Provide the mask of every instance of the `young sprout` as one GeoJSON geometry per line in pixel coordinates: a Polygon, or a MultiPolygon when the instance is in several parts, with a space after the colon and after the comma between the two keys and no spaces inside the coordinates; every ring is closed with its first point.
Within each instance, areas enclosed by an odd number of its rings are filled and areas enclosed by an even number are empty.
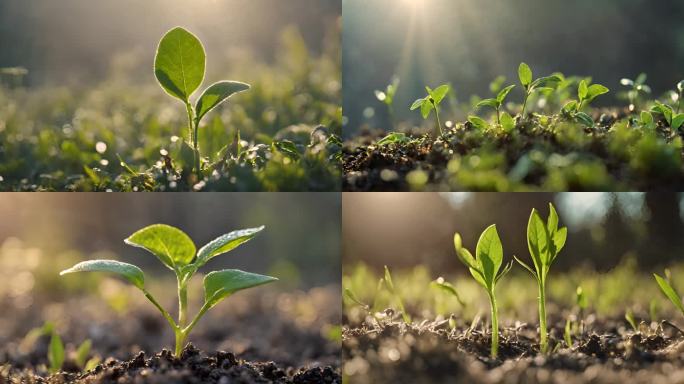
{"type": "Polygon", "coordinates": [[[684,123],[684,113],[677,113],[671,106],[662,103],[656,100],[655,102],[655,106],[652,107],[651,112],[662,115],[668,124],[670,125],[673,130],[680,128],[684,123]]]}
{"type": "Polygon", "coordinates": [[[421,114],[424,120],[428,118],[432,110],[435,110],[437,131],[441,137],[443,135],[439,113],[439,105],[449,92],[450,88],[451,87],[447,84],[440,86],[433,90],[430,87],[426,86],[427,96],[415,101],[410,108],[411,111],[420,108],[421,114]]]}
{"type": "Polygon", "coordinates": [[[384,266],[384,278],[380,280],[379,285],[383,284],[394,299],[399,308],[401,312],[403,321],[407,324],[411,323],[411,319],[409,315],[406,311],[401,296],[397,292],[391,276],[390,271],[387,266],[384,266]]]}
{"type": "Polygon", "coordinates": [[[627,321],[634,331],[634,332],[638,332],[638,327],[636,318],[634,316],[633,312],[629,309],[628,309],[625,314],[625,320],[627,321]]]}
{"type": "Polygon", "coordinates": [[[167,32],[160,41],[156,53],[154,65],[154,73],[159,83],[166,93],[175,98],[179,99],[185,105],[187,116],[190,140],[194,154],[194,169],[199,182],[202,178],[198,140],[198,131],[201,120],[209,112],[227,99],[232,95],[250,89],[249,85],[241,82],[224,80],[215,83],[206,88],[199,97],[193,107],[190,98],[203,82],[205,73],[205,61],[206,57],[203,45],[197,37],[183,28],[177,27],[167,32]]]}
{"type": "Polygon", "coordinates": [[[524,62],[519,65],[518,72],[519,79],[521,84],[524,89],[525,93],[521,116],[524,120],[527,103],[529,98],[535,91],[539,91],[552,89],[563,80],[559,75],[553,75],[536,79],[533,80],[533,74],[531,68],[524,62]]]}
{"type": "Polygon", "coordinates": [[[394,77],[391,84],[387,85],[387,86],[385,91],[376,90],[375,93],[376,98],[387,106],[390,119],[393,126],[395,125],[395,117],[393,103],[394,105],[394,98],[398,87],[400,83],[400,79],[398,77],[394,77]]]}
{"type": "Polygon", "coordinates": [[[636,79],[632,80],[633,79],[624,78],[620,80],[620,84],[624,86],[629,87],[631,89],[627,92],[627,96],[630,104],[629,107],[630,112],[636,111],[636,104],[639,98],[640,94],[651,94],[651,89],[648,85],[644,84],[647,79],[647,75],[645,73],[641,73],[636,79]]]}
{"type": "Polygon", "coordinates": [[[592,118],[581,110],[585,107],[598,96],[608,93],[609,89],[603,85],[597,84],[589,85],[586,79],[580,81],[578,88],[578,100],[573,100],[569,102],[562,108],[562,112],[569,114],[578,122],[583,124],[591,128],[594,126],[594,122],[592,118]]]}
{"type": "Polygon", "coordinates": [[[654,274],[654,277],[661,290],[666,297],[671,301],[680,312],[684,315],[684,305],[680,296],[668,281],[657,274],[654,274]]]}
{"type": "Polygon", "coordinates": [[[141,229],[125,240],[126,244],[144,249],[155,256],[176,275],[178,286],[179,312],[177,321],[166,311],[145,287],[145,279],[143,271],[138,266],[113,260],[92,260],[79,263],[69,269],[62,271],[60,275],[78,272],[107,272],[119,275],[141,290],[144,295],[160,312],[171,326],[175,334],[175,355],[179,356],[189,334],[201,318],[212,308],[224,299],[238,291],[276,281],[274,277],[255,274],[234,269],[230,269],[210,272],[204,278],[205,304],[191,321],[188,317],[188,302],[187,291],[188,283],[193,275],[212,258],[228,252],[256,236],[264,227],[253,228],[234,231],[223,235],[208,243],[197,251],[194,242],[180,229],[162,224],[156,224],[141,229]]]}
{"type": "Polygon", "coordinates": [[[499,335],[498,330],[498,310],[495,292],[496,285],[502,277],[506,275],[511,269],[512,263],[508,263],[502,270],[501,268],[503,261],[503,251],[501,242],[495,225],[491,225],[481,234],[476,247],[476,253],[475,258],[462,244],[462,240],[460,234],[456,233],[454,236],[454,242],[456,253],[459,258],[468,268],[475,281],[483,287],[486,291],[490,300],[491,312],[492,341],[491,348],[491,357],[496,359],[498,352],[499,335]]]}
{"type": "Polygon", "coordinates": [[[479,102],[475,107],[479,108],[487,106],[495,109],[496,113],[497,120],[497,124],[502,125],[501,118],[501,112],[500,110],[507,96],[510,92],[516,85],[511,85],[504,88],[497,94],[496,98],[485,99],[479,102]]]}
{"type": "Polygon", "coordinates": [[[550,213],[546,223],[542,220],[536,209],[533,209],[528,222],[527,235],[528,246],[534,266],[533,269],[515,256],[515,260],[535,277],[537,281],[539,294],[538,299],[540,323],[540,345],[542,353],[546,353],[548,349],[546,316],[545,303],[545,287],[550,267],[565,244],[567,236],[567,227],[558,228],[559,219],[556,211],[553,205],[549,204],[550,213]]]}

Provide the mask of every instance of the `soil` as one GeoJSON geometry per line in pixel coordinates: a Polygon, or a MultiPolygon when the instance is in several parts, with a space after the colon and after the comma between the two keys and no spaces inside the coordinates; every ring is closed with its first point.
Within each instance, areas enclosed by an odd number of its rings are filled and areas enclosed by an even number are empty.
{"type": "Polygon", "coordinates": [[[537,330],[534,325],[522,324],[500,329],[499,355],[497,359],[490,358],[490,332],[481,330],[483,325],[472,330],[465,326],[450,328],[448,320],[431,321],[409,324],[389,319],[381,320],[369,318],[363,324],[343,328],[343,345],[344,373],[354,384],[387,383],[485,383],[560,383],[564,384],[587,383],[601,384],[608,383],[684,383],[684,339],[679,331],[669,326],[642,324],[638,332],[627,330],[623,321],[597,321],[585,329],[584,334],[574,337],[572,348],[567,348],[562,340],[564,323],[559,319],[550,330],[551,344],[559,346],[547,355],[540,354],[537,342],[537,330]]]}
{"type": "MultiPolygon", "coordinates": [[[[436,137],[418,128],[407,129],[404,133],[413,140],[404,143],[381,145],[375,144],[388,133],[380,130],[361,129],[359,135],[345,142],[343,148],[343,190],[360,192],[369,191],[405,191],[413,189],[406,176],[413,170],[424,171],[428,179],[426,187],[420,188],[431,190],[463,190],[478,191],[530,189],[544,187],[544,181],[549,175],[543,164],[535,166],[524,165],[521,160],[534,151],[543,153],[547,156],[554,154],[571,157],[574,164],[604,164],[610,185],[603,180],[596,180],[595,184],[569,179],[563,190],[581,191],[586,190],[631,190],[676,189],[684,187],[684,170],[655,169],[638,172],[631,168],[628,160],[617,158],[611,154],[615,147],[611,129],[616,122],[627,117],[625,111],[605,111],[593,112],[597,125],[593,128],[585,128],[580,144],[574,139],[565,139],[557,132],[541,126],[531,114],[527,122],[518,122],[512,133],[492,132],[481,133],[468,122],[445,130],[444,137],[436,137]],[[485,154],[502,154],[504,158],[501,180],[490,180],[482,184],[472,184],[472,180],[463,185],[449,169],[449,163],[454,157],[481,156],[485,154]]],[[[656,130],[661,138],[668,142],[679,136],[659,121],[656,130]]],[[[485,175],[488,170],[475,171],[485,175]]]]}
{"type": "Polygon", "coordinates": [[[92,298],[73,299],[62,303],[44,304],[35,303],[29,309],[4,311],[13,315],[0,317],[0,383],[222,383],[271,383],[286,384],[341,383],[339,342],[326,336],[326,332],[340,323],[341,306],[330,304],[339,302],[339,286],[286,293],[264,290],[259,294],[236,295],[208,313],[190,336],[188,345],[178,359],[167,348],[172,347],[173,334],[161,316],[143,302],[136,302],[128,312],[118,314],[106,305],[92,298]],[[60,335],[66,344],[67,358],[60,373],[51,375],[46,371],[49,336],[42,336],[28,347],[21,343],[29,329],[40,326],[46,318],[56,322],[60,335]],[[82,372],[73,361],[73,352],[78,344],[87,338],[92,341],[92,356],[99,356],[103,362],[90,372],[82,372]]]}

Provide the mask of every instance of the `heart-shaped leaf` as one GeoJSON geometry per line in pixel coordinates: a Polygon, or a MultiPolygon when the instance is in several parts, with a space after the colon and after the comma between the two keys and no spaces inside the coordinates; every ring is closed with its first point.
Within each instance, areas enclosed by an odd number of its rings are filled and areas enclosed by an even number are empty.
{"type": "Polygon", "coordinates": [[[144,228],[136,232],[124,241],[125,243],[133,246],[142,248],[153,254],[168,267],[173,270],[177,269],[192,262],[194,258],[196,250],[195,245],[188,235],[178,228],[163,224],[156,224],[144,228]]]}
{"type": "Polygon", "coordinates": [[[204,91],[197,101],[196,106],[196,120],[200,121],[204,115],[220,104],[233,94],[248,90],[251,86],[243,82],[232,81],[220,81],[213,84],[204,91]]]}
{"type": "Polygon", "coordinates": [[[527,64],[523,62],[523,63],[520,64],[518,71],[519,79],[521,83],[524,87],[526,87],[532,83],[533,75],[533,74],[530,68],[527,64]]]}
{"type": "Polygon", "coordinates": [[[203,81],[205,70],[205,51],[199,39],[191,33],[180,27],[176,27],[167,32],[160,41],[156,54],[154,66],[155,75],[162,88],[169,94],[187,103],[190,97],[203,81]]]}
{"type": "Polygon", "coordinates": [[[215,271],[208,274],[204,277],[205,298],[206,304],[211,308],[227,297],[238,291],[279,280],[273,277],[246,272],[239,270],[231,269],[229,270],[215,271]]]}
{"type": "Polygon", "coordinates": [[[250,240],[265,228],[265,226],[260,226],[260,227],[238,230],[223,235],[215,239],[208,243],[199,250],[197,254],[197,261],[196,263],[199,267],[203,265],[212,258],[230,251],[242,244],[250,240]]]}
{"type": "Polygon", "coordinates": [[[589,85],[587,92],[587,100],[590,101],[601,95],[605,94],[609,92],[608,88],[602,85],[598,84],[594,84],[590,86],[589,85]]]}
{"type": "Polygon", "coordinates": [[[91,260],[79,263],[72,267],[61,272],[60,275],[64,275],[72,273],[83,272],[106,272],[120,275],[125,278],[131,283],[140,289],[144,289],[144,274],[142,270],[135,265],[113,260],[91,260]]]}

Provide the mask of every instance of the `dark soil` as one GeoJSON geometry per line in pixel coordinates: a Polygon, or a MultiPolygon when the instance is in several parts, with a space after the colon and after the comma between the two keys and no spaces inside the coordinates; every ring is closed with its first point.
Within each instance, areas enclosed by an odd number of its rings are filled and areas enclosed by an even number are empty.
{"type": "Polygon", "coordinates": [[[0,321],[0,383],[244,383],[341,383],[340,366],[340,344],[326,336],[326,331],[340,323],[340,305],[330,305],[339,302],[339,287],[331,287],[286,293],[264,290],[259,294],[247,293],[235,296],[213,309],[199,324],[188,339],[205,352],[190,344],[177,360],[167,348],[173,347],[173,334],[161,316],[143,302],[136,302],[128,312],[118,315],[109,307],[93,298],[77,299],[58,304],[35,304],[25,310],[5,311],[0,321]],[[54,320],[67,348],[67,359],[60,374],[49,375],[46,368],[49,337],[43,336],[27,348],[21,341],[28,330],[41,325],[46,318],[54,320]],[[91,372],[82,372],[73,361],[73,351],[84,339],[91,339],[93,348],[91,356],[100,356],[103,362],[91,372]]]}
{"type": "Polygon", "coordinates": [[[564,384],[585,383],[684,383],[684,340],[679,332],[670,327],[642,325],[640,332],[626,331],[621,322],[614,321],[598,322],[574,339],[572,348],[567,348],[562,340],[563,327],[560,323],[550,331],[551,343],[559,346],[547,356],[540,354],[537,342],[537,331],[532,325],[522,324],[500,330],[499,358],[490,359],[490,333],[458,326],[452,330],[447,321],[426,321],[407,325],[400,321],[368,319],[363,324],[343,330],[343,345],[344,373],[354,384],[387,383],[487,383],[560,383],[564,384]]]}
{"type": "MultiPolygon", "coordinates": [[[[613,128],[617,121],[628,117],[624,111],[595,111],[593,117],[598,124],[592,128],[576,126],[572,128],[559,116],[550,117],[551,124],[543,127],[532,114],[527,122],[518,122],[513,132],[480,131],[467,122],[449,129],[444,128],[444,136],[437,137],[417,128],[404,130],[410,141],[377,146],[377,142],[388,133],[380,130],[361,129],[359,135],[343,144],[343,191],[399,191],[416,190],[405,177],[412,171],[423,171],[429,180],[418,190],[508,191],[536,189],[572,191],[619,190],[678,190],[684,187],[684,170],[678,157],[670,151],[622,131],[616,134],[613,128]],[[550,158],[554,156],[568,162],[565,168],[552,174],[550,158]],[[602,167],[601,174],[589,177],[582,174],[592,167],[602,167]],[[459,171],[449,170],[449,163],[456,158],[461,163],[459,171]],[[552,177],[562,181],[555,184],[545,183],[552,177]],[[475,156],[478,166],[467,160],[475,156]],[[635,157],[642,159],[637,163],[635,157]]],[[[655,130],[658,137],[669,144],[682,135],[678,132],[674,132],[662,121],[655,130]]]]}

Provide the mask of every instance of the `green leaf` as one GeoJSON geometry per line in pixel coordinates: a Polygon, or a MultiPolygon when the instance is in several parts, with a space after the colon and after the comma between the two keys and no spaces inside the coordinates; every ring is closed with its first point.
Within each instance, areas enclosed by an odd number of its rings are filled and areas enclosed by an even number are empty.
{"type": "Polygon", "coordinates": [[[449,91],[450,88],[448,84],[446,84],[438,87],[434,90],[430,94],[434,100],[435,104],[439,105],[441,102],[445,97],[449,91]]]}
{"type": "Polygon", "coordinates": [[[530,68],[527,64],[523,62],[523,63],[520,64],[518,71],[519,80],[524,87],[526,87],[531,84],[533,78],[533,74],[530,68]]]}
{"type": "Polygon", "coordinates": [[[498,108],[500,104],[501,103],[497,100],[492,98],[488,99],[485,99],[476,104],[477,109],[478,108],[487,107],[498,108]]]}
{"type": "Polygon", "coordinates": [[[503,102],[512,89],[515,88],[515,85],[511,85],[501,90],[498,94],[496,98],[496,99],[498,102],[498,104],[503,104],[503,102]]]}
{"type": "Polygon", "coordinates": [[[276,149],[292,160],[296,161],[300,159],[301,155],[295,143],[289,140],[283,140],[279,141],[274,141],[273,144],[276,149]]]}
{"type": "Polygon", "coordinates": [[[575,115],[576,120],[580,123],[585,125],[588,127],[594,127],[594,122],[592,118],[587,114],[583,112],[577,112],[575,115]]]}
{"type": "Polygon", "coordinates": [[[407,142],[409,141],[409,139],[404,133],[394,132],[389,134],[380,140],[376,143],[378,146],[382,146],[390,144],[395,144],[407,142]]]}
{"type": "Polygon", "coordinates": [[[135,265],[113,260],[91,260],[82,262],[81,262],[70,268],[60,272],[60,276],[72,273],[83,272],[106,272],[120,275],[125,278],[131,283],[142,290],[144,287],[144,274],[142,270],[135,265]]]}
{"type": "Polygon", "coordinates": [[[668,124],[672,124],[672,120],[674,112],[672,108],[668,105],[662,103],[658,101],[655,101],[656,106],[652,108],[654,111],[659,113],[663,115],[668,124]]]}
{"type": "Polygon", "coordinates": [[[384,269],[384,280],[386,285],[390,292],[394,293],[395,289],[394,288],[393,280],[392,279],[391,274],[387,266],[385,264],[384,269]]]}
{"type": "Polygon", "coordinates": [[[530,88],[538,90],[543,90],[543,88],[547,88],[553,90],[558,84],[564,80],[558,75],[549,75],[551,76],[542,77],[536,80],[531,84],[530,88]]]}
{"type": "Polygon", "coordinates": [[[538,271],[542,271],[544,266],[548,264],[546,254],[547,254],[548,238],[547,230],[543,222],[536,209],[533,209],[528,222],[527,233],[528,248],[532,257],[535,268],[538,271]]]}
{"type": "Polygon", "coordinates": [[[468,121],[475,127],[480,130],[484,130],[488,128],[488,123],[484,120],[477,116],[471,115],[472,116],[468,116],[468,121]]]}
{"type": "Polygon", "coordinates": [[[501,123],[502,127],[505,132],[511,132],[514,130],[515,126],[515,122],[512,116],[506,112],[501,113],[501,123]]]}
{"type": "Polygon", "coordinates": [[[552,237],[555,232],[556,232],[558,228],[558,224],[559,220],[557,212],[554,207],[553,204],[549,203],[549,216],[547,222],[547,229],[549,233],[552,237]]]}
{"type": "Polygon", "coordinates": [[[350,289],[346,288],[344,290],[344,297],[356,304],[362,307],[366,308],[370,307],[368,305],[360,301],[356,296],[350,289]]]}
{"type": "Polygon", "coordinates": [[[515,261],[517,261],[522,267],[528,271],[536,278],[537,278],[537,273],[529,266],[521,260],[516,256],[514,254],[513,258],[514,256],[515,261]]]}
{"type": "Polygon", "coordinates": [[[479,284],[485,288],[487,288],[487,284],[485,282],[484,277],[481,270],[482,266],[479,261],[474,258],[468,249],[462,246],[462,241],[461,237],[459,233],[455,233],[454,238],[454,244],[456,251],[457,255],[462,262],[467,266],[470,272],[473,277],[479,284]]]}
{"type": "Polygon", "coordinates": [[[576,111],[578,107],[578,105],[577,101],[573,100],[567,103],[562,107],[562,111],[568,113],[576,111]]]}
{"type": "Polygon", "coordinates": [[[410,108],[411,111],[415,110],[421,107],[427,100],[426,98],[421,98],[413,102],[410,108]]]}
{"type": "Polygon", "coordinates": [[[167,32],[161,40],[157,49],[154,66],[155,75],[162,88],[169,94],[187,103],[190,97],[203,81],[205,70],[205,54],[203,46],[197,37],[181,27],[176,27],[167,32]]]}
{"type": "Polygon", "coordinates": [[[204,115],[223,102],[232,95],[249,89],[250,85],[241,82],[233,81],[219,81],[209,86],[202,94],[197,101],[196,106],[196,121],[200,121],[204,115]]]}
{"type": "Polygon", "coordinates": [[[197,259],[196,263],[198,267],[203,265],[211,259],[215,257],[228,252],[232,250],[255,237],[260,232],[266,227],[261,225],[260,227],[238,230],[222,235],[208,243],[199,250],[197,254],[197,259]]]}
{"type": "Polygon", "coordinates": [[[476,258],[482,266],[482,274],[483,274],[488,287],[491,289],[497,274],[501,266],[503,258],[503,251],[501,242],[495,225],[491,225],[482,233],[477,244],[476,251],[476,258]]]}
{"type": "Polygon", "coordinates": [[[587,92],[587,100],[590,101],[594,99],[598,96],[605,94],[609,92],[608,88],[602,85],[598,84],[594,84],[590,86],[589,85],[587,92]]]}
{"type": "Polygon", "coordinates": [[[427,119],[429,116],[433,108],[433,106],[430,102],[426,102],[421,105],[421,114],[424,119],[427,119]]]}
{"type": "Polygon", "coordinates": [[[87,361],[92,345],[91,339],[87,339],[77,348],[76,353],[74,360],[78,367],[85,368],[87,361]]]}
{"type": "Polygon", "coordinates": [[[56,373],[60,371],[64,362],[65,358],[65,354],[63,342],[57,332],[53,332],[51,338],[48,350],[49,371],[52,373],[56,373]]]}
{"type": "Polygon", "coordinates": [[[176,270],[185,265],[190,264],[193,260],[195,255],[196,249],[195,245],[186,233],[179,229],[165,224],[155,224],[144,228],[136,232],[124,241],[127,244],[144,249],[155,255],[158,259],[172,270],[176,270]]]}
{"type": "Polygon", "coordinates": [[[578,89],[578,97],[580,101],[582,101],[586,99],[589,91],[588,86],[586,80],[582,80],[579,84],[578,89]]]}
{"type": "Polygon", "coordinates": [[[676,115],[672,119],[671,128],[675,130],[680,128],[684,123],[684,113],[676,115]]]}
{"type": "Polygon", "coordinates": [[[684,314],[684,306],[680,297],[669,283],[664,279],[657,274],[653,274],[661,290],[672,303],[684,314]]]}
{"type": "Polygon", "coordinates": [[[650,112],[646,111],[642,111],[640,115],[641,123],[644,126],[649,126],[654,123],[653,115],[650,112]]]}
{"type": "Polygon", "coordinates": [[[449,294],[455,297],[459,303],[463,306],[465,306],[465,304],[462,300],[455,287],[451,283],[447,282],[442,278],[441,277],[431,283],[436,287],[449,294]]]}
{"type": "Polygon", "coordinates": [[[205,299],[206,304],[210,307],[214,306],[224,299],[238,291],[277,281],[278,279],[273,277],[251,273],[233,269],[228,270],[214,271],[206,275],[204,279],[205,299]]]}

